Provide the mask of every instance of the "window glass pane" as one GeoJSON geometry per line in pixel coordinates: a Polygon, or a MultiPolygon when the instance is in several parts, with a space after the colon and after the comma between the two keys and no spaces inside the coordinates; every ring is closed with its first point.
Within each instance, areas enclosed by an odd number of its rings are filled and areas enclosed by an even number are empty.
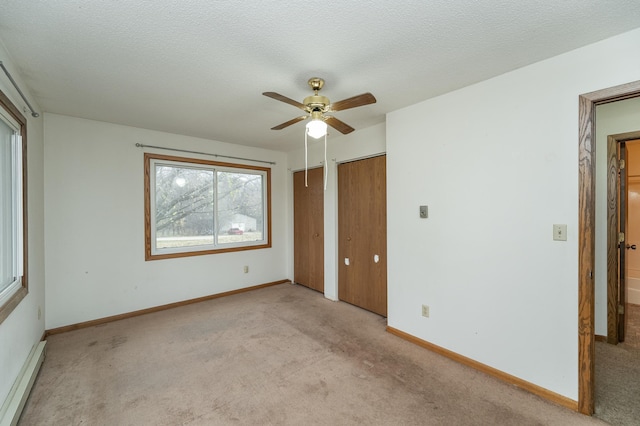
{"type": "Polygon", "coordinates": [[[202,160],[156,155],[145,153],[145,260],[153,260],[272,247],[268,233],[270,216],[267,195],[269,184],[269,169],[254,167],[245,168],[239,165],[202,160]]]}
{"type": "Polygon", "coordinates": [[[264,239],[264,194],[263,187],[264,176],[260,174],[231,172],[227,171],[217,171],[218,227],[218,243],[221,244],[248,241],[260,241],[264,239]]]}
{"type": "Polygon", "coordinates": [[[214,175],[212,170],[207,170],[158,164],[155,168],[155,241],[157,249],[209,245],[214,244],[214,181],[214,175]]]}
{"type": "Polygon", "coordinates": [[[12,136],[15,132],[5,122],[0,119],[0,293],[14,282],[16,278],[14,249],[15,245],[14,222],[14,196],[13,189],[14,185],[13,172],[13,161],[12,136]]]}

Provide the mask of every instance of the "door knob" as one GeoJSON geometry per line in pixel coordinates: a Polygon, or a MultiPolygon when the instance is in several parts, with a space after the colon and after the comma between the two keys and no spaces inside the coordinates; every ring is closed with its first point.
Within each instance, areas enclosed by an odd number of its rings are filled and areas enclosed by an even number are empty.
{"type": "Polygon", "coordinates": [[[635,244],[631,245],[627,244],[626,247],[626,249],[636,250],[636,246],[635,244]]]}

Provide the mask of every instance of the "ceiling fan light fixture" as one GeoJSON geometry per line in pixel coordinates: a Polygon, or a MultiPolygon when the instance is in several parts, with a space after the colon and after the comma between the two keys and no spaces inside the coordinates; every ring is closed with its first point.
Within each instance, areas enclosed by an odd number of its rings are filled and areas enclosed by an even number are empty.
{"type": "Polygon", "coordinates": [[[326,135],[327,131],[327,124],[321,119],[313,119],[307,123],[306,128],[307,134],[311,137],[317,139],[322,137],[326,135]]]}

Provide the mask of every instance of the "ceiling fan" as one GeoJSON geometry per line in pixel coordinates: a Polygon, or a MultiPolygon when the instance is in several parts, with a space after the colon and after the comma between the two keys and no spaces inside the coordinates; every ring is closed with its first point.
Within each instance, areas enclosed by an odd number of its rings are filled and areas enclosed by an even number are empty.
{"type": "Polygon", "coordinates": [[[374,103],[377,101],[371,93],[365,93],[355,96],[333,103],[326,97],[318,94],[324,85],[324,80],[317,77],[313,77],[308,80],[308,84],[314,92],[314,95],[308,96],[301,103],[275,92],[264,92],[263,95],[286,103],[294,106],[306,112],[307,114],[295,118],[271,128],[271,130],[280,130],[296,123],[310,118],[311,120],[307,125],[307,132],[311,137],[318,138],[326,135],[326,126],[329,125],[343,134],[348,134],[355,130],[354,128],[333,116],[325,114],[344,110],[374,103]]]}

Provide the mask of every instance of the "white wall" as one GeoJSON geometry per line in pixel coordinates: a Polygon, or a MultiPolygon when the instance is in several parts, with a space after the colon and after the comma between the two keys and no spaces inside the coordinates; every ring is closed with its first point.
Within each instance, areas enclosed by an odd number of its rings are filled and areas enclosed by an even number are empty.
{"type": "MultiPolygon", "coordinates": [[[[578,95],[638,79],[640,29],[389,114],[386,127],[381,125],[329,140],[329,185],[325,197],[325,291],[328,298],[337,299],[336,163],[387,151],[388,183],[389,325],[561,394],[577,400],[577,149],[578,95]],[[568,223],[569,241],[551,241],[551,224],[568,223]],[[429,220],[418,219],[417,205],[429,204],[429,220]],[[431,306],[431,318],[420,317],[420,304],[431,306]],[[624,61],[625,67],[610,66],[624,61]]],[[[105,123],[49,114],[45,115],[45,220],[42,207],[43,177],[42,119],[29,119],[29,196],[30,294],[0,327],[0,401],[4,399],[32,345],[38,340],[45,326],[36,315],[44,300],[43,234],[46,238],[47,295],[46,328],[51,328],[286,278],[292,278],[291,171],[305,167],[301,151],[289,154],[289,172],[284,154],[105,123]],[[144,262],[142,151],[132,146],[137,142],[273,160],[273,245],[273,249],[149,262],[144,262]],[[252,266],[249,275],[241,273],[244,264],[252,266]]],[[[318,166],[323,153],[314,145],[310,164],[318,166]]],[[[22,106],[4,79],[0,79],[0,88],[22,106]]],[[[7,53],[0,47],[1,61],[11,66],[7,53]]]]}
{"type": "MultiPolygon", "coordinates": [[[[286,192],[286,154],[212,141],[53,114],[45,114],[45,242],[47,281],[46,302],[47,306],[46,325],[48,329],[175,302],[223,292],[288,278],[286,253],[289,215],[286,192]],[[272,169],[272,248],[184,258],[144,261],[143,150],[135,147],[137,143],[273,161],[278,162],[272,169]],[[244,264],[250,267],[248,275],[243,273],[244,264]]],[[[154,151],[167,154],[192,155],[163,151],[154,151]]]]}
{"type": "MultiPolygon", "coordinates": [[[[45,293],[44,278],[44,249],[43,174],[43,130],[42,117],[34,119],[28,111],[22,114],[27,118],[28,188],[28,266],[29,293],[8,317],[0,325],[0,407],[8,394],[32,348],[41,338],[44,332],[45,293]],[[39,319],[38,309],[42,311],[39,319]]],[[[8,68],[33,107],[40,111],[37,105],[30,96],[28,89],[0,41],[0,60],[8,68]]],[[[0,69],[0,89],[21,110],[26,105],[0,69]]]]}
{"type": "MultiPolygon", "coordinates": [[[[386,149],[385,124],[384,123],[358,130],[348,135],[341,135],[336,131],[330,129],[327,141],[327,158],[329,166],[327,172],[327,188],[324,194],[324,253],[325,265],[324,269],[325,297],[332,300],[338,300],[338,282],[337,257],[338,253],[337,198],[337,167],[340,163],[351,160],[383,153],[386,149]]],[[[287,179],[290,208],[293,216],[293,180],[292,173],[305,168],[304,136],[304,130],[301,130],[300,144],[301,148],[289,154],[289,171],[287,179]]],[[[308,163],[309,168],[322,166],[324,162],[324,139],[318,140],[309,138],[308,163]]],[[[290,239],[289,246],[293,249],[293,222],[289,226],[290,239]]],[[[293,277],[293,260],[289,264],[289,276],[293,277]]],[[[291,251],[290,259],[294,258],[291,251]]]]}
{"type": "Polygon", "coordinates": [[[578,95],[636,80],[640,66],[640,30],[636,30],[389,114],[387,118],[389,297],[388,325],[577,401],[578,392],[578,253],[577,242],[578,208],[578,95]],[[552,224],[568,224],[568,242],[552,241],[552,224]],[[429,219],[418,219],[418,205],[429,204],[429,219]],[[430,318],[421,318],[421,304],[430,305],[430,318]]]}
{"type": "Polygon", "coordinates": [[[595,278],[596,298],[595,313],[596,317],[595,334],[607,337],[607,201],[607,137],[611,135],[635,131],[640,131],[640,97],[597,106],[596,111],[596,150],[598,154],[596,158],[596,231],[595,235],[596,247],[595,253],[596,271],[595,278]]]}

